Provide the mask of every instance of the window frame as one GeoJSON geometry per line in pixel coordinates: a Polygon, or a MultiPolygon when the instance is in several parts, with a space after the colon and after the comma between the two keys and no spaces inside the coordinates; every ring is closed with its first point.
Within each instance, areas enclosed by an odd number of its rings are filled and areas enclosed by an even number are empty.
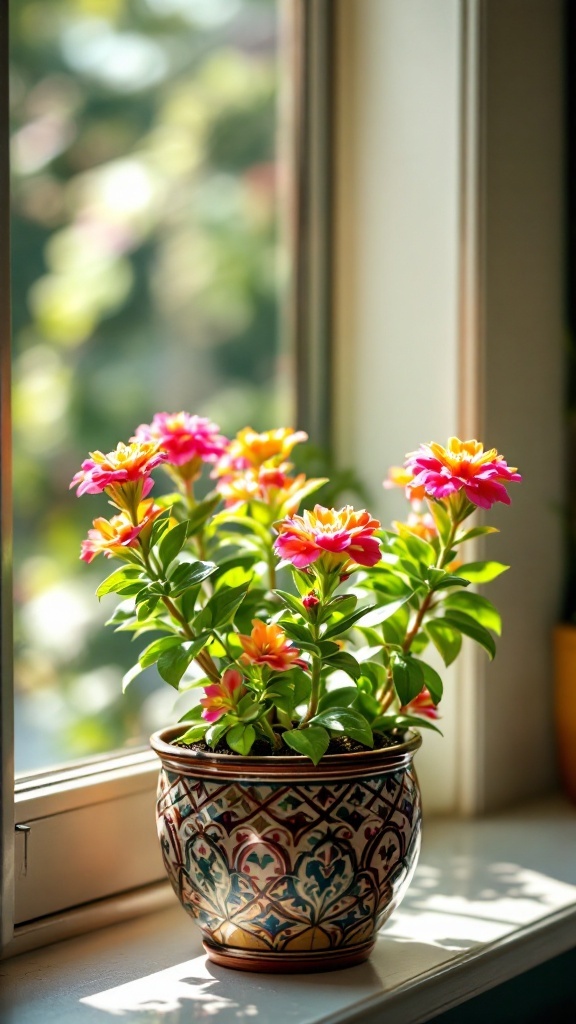
{"type": "MultiPolygon", "coordinates": [[[[6,957],[129,916],[144,914],[170,900],[171,894],[154,835],[154,799],[158,769],[157,757],[149,750],[126,756],[118,752],[64,769],[37,773],[15,781],[14,764],[12,633],[10,402],[11,346],[9,316],[0,317],[1,371],[0,409],[3,456],[0,471],[0,490],[2,535],[2,589],[0,597],[0,634],[2,655],[0,701],[2,738],[0,851],[2,855],[0,956],[6,957]],[[127,819],[142,820],[147,824],[134,834],[123,830],[121,862],[112,838],[127,819]],[[80,853],[91,851],[106,831],[110,837],[86,872],[80,853]],[[64,897],[60,907],[49,894],[55,891],[64,897]],[[120,868],[123,862],[135,866],[131,875],[120,868]],[[48,866],[43,864],[47,850],[50,854],[48,866]]],[[[287,340],[299,339],[294,348],[298,387],[297,418],[315,443],[326,445],[329,435],[329,382],[322,370],[328,352],[329,320],[328,285],[330,278],[328,261],[329,193],[325,186],[329,170],[330,39],[333,8],[329,0],[279,0],[279,17],[286,53],[281,53],[284,93],[281,98],[280,158],[289,165],[287,203],[290,213],[283,226],[289,266],[285,315],[287,340]]],[[[3,311],[9,310],[9,187],[8,24],[7,5],[0,9],[1,109],[0,197],[3,255],[0,271],[0,295],[3,311]]]]}

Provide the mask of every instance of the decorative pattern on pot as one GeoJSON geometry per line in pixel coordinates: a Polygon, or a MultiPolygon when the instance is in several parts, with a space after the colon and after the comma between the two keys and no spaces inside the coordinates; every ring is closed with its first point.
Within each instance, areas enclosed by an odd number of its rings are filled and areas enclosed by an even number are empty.
{"type": "Polygon", "coordinates": [[[418,785],[412,768],[369,777],[336,781],[262,782],[197,778],[162,769],[158,797],[158,826],[164,860],[173,888],[187,911],[201,924],[208,945],[277,954],[310,951],[364,950],[363,960],[372,946],[374,933],[399,902],[415,868],[419,850],[421,817],[418,785]]]}

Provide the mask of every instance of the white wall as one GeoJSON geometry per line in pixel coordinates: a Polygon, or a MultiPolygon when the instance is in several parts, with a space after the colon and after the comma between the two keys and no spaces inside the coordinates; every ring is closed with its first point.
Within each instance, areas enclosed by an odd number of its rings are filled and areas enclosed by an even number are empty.
{"type": "Polygon", "coordinates": [[[442,740],[427,735],[418,760],[428,810],[476,812],[544,791],[554,783],[548,632],[558,605],[561,579],[560,520],[554,506],[562,497],[561,365],[562,203],[561,170],[561,0],[337,0],[337,37],[335,189],[335,438],[341,463],[355,465],[372,490],[372,509],[387,521],[399,510],[398,497],[380,489],[387,467],[423,441],[444,440],[451,434],[482,437],[525,471],[526,483],[515,489],[513,507],[495,515],[504,532],[490,548],[491,556],[513,563],[514,571],[493,587],[492,596],[505,615],[505,633],[495,663],[490,667],[471,650],[448,675],[442,740]]]}

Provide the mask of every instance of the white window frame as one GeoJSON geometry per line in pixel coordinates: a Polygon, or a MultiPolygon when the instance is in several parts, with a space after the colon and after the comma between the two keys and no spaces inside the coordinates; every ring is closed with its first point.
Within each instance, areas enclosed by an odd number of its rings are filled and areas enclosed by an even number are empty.
{"type": "MultiPolygon", "coordinates": [[[[450,681],[443,740],[428,739],[419,759],[427,810],[473,814],[549,790],[555,783],[547,636],[559,603],[562,570],[561,523],[554,507],[562,501],[562,0],[285,0],[301,34],[294,60],[302,73],[298,187],[288,228],[300,270],[293,283],[292,327],[298,335],[300,369],[309,384],[300,391],[299,423],[321,441],[333,435],[339,462],[354,465],[370,487],[385,522],[398,510],[379,488],[387,466],[421,441],[450,434],[482,435],[520,465],[526,479],[503,517],[502,557],[515,566],[496,596],[507,626],[496,663],[489,668],[469,651],[450,681]],[[524,258],[536,232],[542,250],[536,267],[524,258]],[[406,376],[424,363],[425,372],[414,390],[406,389],[406,376]],[[512,371],[521,377],[520,395],[503,387],[512,371]],[[409,276],[416,261],[419,287],[411,289],[409,276]],[[522,359],[521,344],[529,346],[532,360],[522,359]]],[[[2,593],[2,735],[5,765],[2,794],[2,922],[6,955],[114,918],[118,912],[144,912],[163,898],[167,883],[156,883],[152,845],[132,896],[106,899],[12,929],[14,876],[23,870],[25,833],[15,843],[11,722],[9,527],[9,461],[4,457],[1,470],[4,586],[2,593]]],[[[56,836],[65,815],[90,808],[95,833],[98,810],[129,797],[152,803],[157,764],[150,754],[84,778],[44,776],[44,785],[18,793],[18,824],[54,819],[56,836]]],[[[6,355],[0,396],[4,452],[7,448],[9,407],[6,355]]],[[[6,5],[0,12],[1,68],[6,69],[6,5]]],[[[7,259],[0,265],[0,299],[8,297],[7,259]]],[[[0,186],[6,195],[6,152],[4,148],[0,186]]],[[[0,121],[6,140],[7,116],[4,99],[0,121]]],[[[9,339],[2,319],[4,353],[9,339]]]]}

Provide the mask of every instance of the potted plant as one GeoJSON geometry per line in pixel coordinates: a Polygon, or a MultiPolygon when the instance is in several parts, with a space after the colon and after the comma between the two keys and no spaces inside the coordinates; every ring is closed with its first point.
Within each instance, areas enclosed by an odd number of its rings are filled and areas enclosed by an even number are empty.
{"type": "Polygon", "coordinates": [[[299,506],[325,482],[291,474],[291,452],[306,436],[283,428],[259,434],[246,427],[229,443],[208,420],[184,414],[159,414],[110,454],[92,453],[72,481],[79,494],[105,492],[116,512],[110,519],[97,518],[82,545],[81,557],[89,563],[99,552],[122,563],[98,588],[98,598],[115,592],[122,599],[110,621],[117,629],[152,635],[124,684],[155,663],[161,678],[191,701],[180,722],[155,734],[150,742],[162,761],[158,794],[158,826],[166,870],[183,906],[200,924],[210,959],[234,968],[280,972],[329,969],[361,962],[370,954],[376,931],[403,896],[416,864],[420,835],[420,797],[411,759],[421,742],[419,728],[435,728],[443,681],[424,655],[433,646],[448,666],[459,654],[463,635],[474,639],[493,657],[501,619],[491,603],[467,587],[493,579],[507,567],[495,562],[462,563],[458,551],[468,538],[493,531],[488,525],[468,526],[474,509],[510,502],[507,486],[520,478],[498,453],[472,441],[424,445],[391,473],[387,486],[404,486],[411,508],[407,521],[385,532],[368,511],[317,505],[298,514],[299,506]],[[167,470],[177,490],[155,501],[149,497],[155,469],[167,470]],[[197,501],[195,486],[206,464],[211,465],[214,491],[197,501]]]}

